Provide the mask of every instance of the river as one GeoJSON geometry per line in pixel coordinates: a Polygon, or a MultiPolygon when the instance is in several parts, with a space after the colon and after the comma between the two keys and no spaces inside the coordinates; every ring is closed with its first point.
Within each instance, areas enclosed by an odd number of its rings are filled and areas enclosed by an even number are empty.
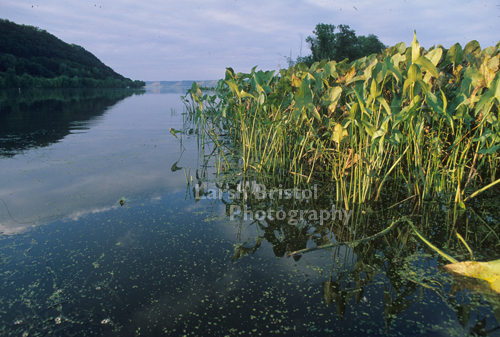
{"type": "Polygon", "coordinates": [[[320,232],[303,221],[277,224],[267,218],[243,220],[231,215],[228,191],[214,187],[217,166],[209,155],[210,143],[204,150],[197,129],[189,127],[181,96],[183,88],[164,92],[121,90],[59,90],[5,91],[0,93],[0,287],[1,335],[23,336],[51,335],[58,336],[191,336],[241,336],[421,335],[444,336],[486,332],[492,336],[497,332],[499,314],[498,295],[487,295],[459,287],[448,274],[438,269],[438,257],[431,250],[415,249],[417,240],[401,233],[376,243],[353,247],[343,246],[287,258],[288,247],[306,248],[345,235],[333,230],[320,232]],[[182,130],[175,138],[169,129],[182,130]]]}

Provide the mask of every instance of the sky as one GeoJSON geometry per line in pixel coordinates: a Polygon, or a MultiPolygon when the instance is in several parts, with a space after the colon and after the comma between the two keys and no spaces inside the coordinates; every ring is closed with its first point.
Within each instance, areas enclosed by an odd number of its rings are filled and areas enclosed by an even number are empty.
{"type": "Polygon", "coordinates": [[[477,40],[483,48],[496,45],[500,40],[500,1],[494,0],[467,1],[459,0],[390,0],[383,1],[349,0],[149,0],[2,0],[0,4],[0,17],[17,23],[35,26],[45,30],[66,42],[81,45],[117,72],[133,80],[156,81],[203,80],[215,80],[224,77],[225,67],[231,67],[237,72],[248,72],[255,66],[262,70],[272,70],[287,67],[286,57],[306,56],[311,53],[305,39],[310,36],[318,23],[348,25],[359,35],[375,34],[386,45],[391,46],[402,41],[409,45],[416,30],[418,42],[426,49],[439,44],[447,48],[458,42],[463,46],[471,40],[477,40]]]}

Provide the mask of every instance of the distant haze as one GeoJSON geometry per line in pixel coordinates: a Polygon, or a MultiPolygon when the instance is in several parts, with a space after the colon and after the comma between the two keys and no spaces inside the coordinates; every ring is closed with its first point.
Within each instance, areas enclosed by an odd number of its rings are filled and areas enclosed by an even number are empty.
{"type": "Polygon", "coordinates": [[[402,41],[408,44],[412,41],[414,29],[421,45],[426,48],[440,44],[448,48],[457,42],[463,46],[471,40],[478,40],[482,48],[494,45],[500,40],[500,2],[489,0],[480,1],[446,0],[441,1],[421,0],[354,1],[350,0],[260,0],[250,1],[238,0],[182,1],[158,0],[140,1],[122,0],[69,1],[51,0],[2,0],[0,4],[0,17],[22,24],[36,26],[49,32],[66,42],[80,45],[95,55],[107,65],[126,77],[147,81],[210,80],[222,78],[226,67],[232,67],[238,72],[249,72],[253,66],[258,65],[258,69],[269,70],[288,66],[284,56],[308,55],[309,51],[305,38],[310,35],[318,23],[349,25],[359,35],[376,34],[384,44],[391,46],[402,41]]]}

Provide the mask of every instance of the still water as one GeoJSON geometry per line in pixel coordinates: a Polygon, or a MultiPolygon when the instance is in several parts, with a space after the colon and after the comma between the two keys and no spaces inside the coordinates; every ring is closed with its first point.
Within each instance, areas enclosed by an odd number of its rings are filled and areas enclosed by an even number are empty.
{"type": "Polygon", "coordinates": [[[222,197],[198,190],[202,182],[218,191],[213,183],[216,165],[194,129],[186,128],[186,118],[180,92],[124,91],[17,91],[0,93],[0,321],[0,334],[20,336],[182,336],[240,336],[426,335],[435,336],[487,334],[493,336],[498,333],[498,295],[486,295],[457,287],[449,275],[439,270],[436,254],[423,248],[400,233],[373,244],[316,251],[297,257],[286,258],[285,250],[304,248],[345,236],[345,232],[318,229],[303,222],[283,225],[264,219],[259,221],[230,218],[227,189],[222,197]],[[185,131],[175,138],[169,128],[185,131]]]}

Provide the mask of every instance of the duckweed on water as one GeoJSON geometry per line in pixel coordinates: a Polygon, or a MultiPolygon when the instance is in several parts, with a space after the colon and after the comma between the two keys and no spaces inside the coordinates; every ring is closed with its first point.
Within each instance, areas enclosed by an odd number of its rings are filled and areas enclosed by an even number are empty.
{"type": "MultiPolygon", "coordinates": [[[[184,204],[173,200],[129,205],[128,209],[115,209],[102,218],[90,215],[75,222],[73,226],[63,223],[40,227],[26,235],[3,239],[1,253],[4,263],[2,267],[2,333],[11,335],[64,334],[125,336],[142,335],[247,335],[264,336],[275,333],[289,335],[344,333],[397,334],[460,330],[447,285],[451,280],[449,276],[437,272],[433,255],[409,255],[411,259],[394,273],[391,269],[397,264],[397,256],[384,268],[382,255],[368,256],[370,245],[357,250],[357,260],[349,248],[312,252],[297,261],[284,258],[276,259],[271,245],[265,240],[253,254],[243,256],[230,262],[235,252],[234,242],[240,237],[244,246],[254,246],[262,232],[253,225],[238,230],[239,224],[208,219],[220,218],[220,214],[204,211],[186,221],[183,211],[184,204]],[[428,311],[429,306],[442,312],[439,316],[428,311]],[[173,201],[178,209],[168,206],[173,201]]],[[[475,295],[463,293],[464,299],[483,318],[488,312],[475,295]]],[[[205,201],[208,210],[213,206],[205,201]]]]}

